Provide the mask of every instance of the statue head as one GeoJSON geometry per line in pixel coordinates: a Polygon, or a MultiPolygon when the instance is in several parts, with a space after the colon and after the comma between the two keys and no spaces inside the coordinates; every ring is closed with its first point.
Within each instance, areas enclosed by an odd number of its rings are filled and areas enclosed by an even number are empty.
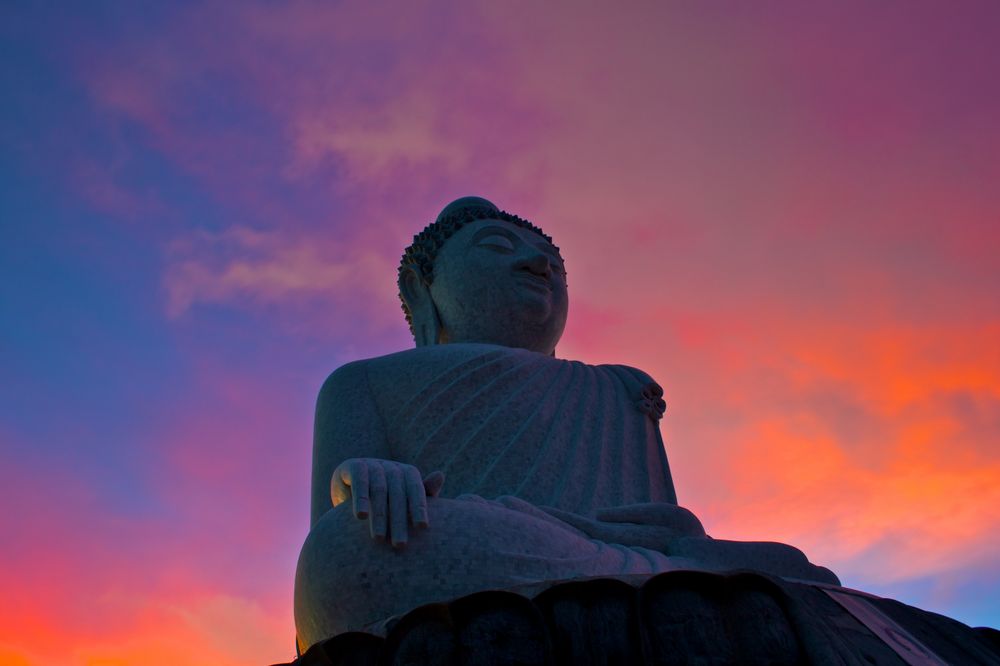
{"type": "Polygon", "coordinates": [[[488,343],[527,349],[552,354],[565,326],[568,308],[565,270],[559,250],[545,233],[528,221],[499,209],[488,200],[478,197],[464,197],[447,205],[434,221],[418,234],[403,254],[398,275],[399,294],[404,312],[417,346],[462,342],[488,343]]]}

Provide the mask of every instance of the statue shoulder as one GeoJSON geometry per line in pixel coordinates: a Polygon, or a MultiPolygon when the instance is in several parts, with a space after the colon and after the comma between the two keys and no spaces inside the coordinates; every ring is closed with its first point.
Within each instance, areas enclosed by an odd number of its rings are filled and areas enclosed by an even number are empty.
{"type": "Polygon", "coordinates": [[[643,370],[630,366],[622,364],[600,364],[591,367],[600,369],[603,371],[610,372],[621,377],[626,383],[644,385],[654,384],[659,385],[652,376],[643,370]]]}
{"type": "Polygon", "coordinates": [[[370,393],[368,374],[368,366],[372,359],[365,359],[350,362],[339,367],[330,374],[323,383],[318,394],[317,403],[319,407],[331,404],[349,404],[358,400],[367,400],[370,393]]]}
{"type": "Polygon", "coordinates": [[[597,367],[614,374],[622,381],[629,393],[635,400],[638,408],[655,420],[661,419],[665,411],[666,405],[663,399],[664,392],[660,384],[644,371],[627,365],[601,365],[597,367]]]}
{"type": "Polygon", "coordinates": [[[454,344],[410,349],[375,357],[349,362],[333,371],[324,382],[319,392],[318,405],[331,404],[348,405],[360,400],[373,400],[379,403],[379,396],[388,392],[396,396],[407,391],[413,385],[419,385],[429,376],[433,376],[458,363],[499,348],[492,345],[454,344]]]}

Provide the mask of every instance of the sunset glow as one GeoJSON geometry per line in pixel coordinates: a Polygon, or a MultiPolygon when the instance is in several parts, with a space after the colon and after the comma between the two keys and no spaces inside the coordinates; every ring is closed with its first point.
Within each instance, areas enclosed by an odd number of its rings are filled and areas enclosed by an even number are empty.
{"type": "Polygon", "coordinates": [[[58,11],[27,2],[0,7],[0,174],[0,591],[0,665],[268,664],[293,657],[292,586],[296,557],[308,529],[312,410],[320,383],[339,364],[412,346],[396,295],[395,272],[402,249],[445,203],[472,193],[533,221],[553,237],[566,259],[571,305],[560,357],[641,366],[664,386],[668,408],[662,426],[680,503],[697,513],[713,537],[791,542],[852,586],[979,625],[1000,626],[1000,176],[1000,4],[832,3],[441,3],[206,2],[141,5],[121,2],[68,3],[58,11]]]}

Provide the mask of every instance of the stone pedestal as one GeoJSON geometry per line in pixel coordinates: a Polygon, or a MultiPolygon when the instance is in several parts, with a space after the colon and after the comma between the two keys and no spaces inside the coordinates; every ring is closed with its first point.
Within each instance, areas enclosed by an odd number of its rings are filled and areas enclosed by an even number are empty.
{"type": "Polygon", "coordinates": [[[480,592],[445,603],[424,606],[370,628],[370,632],[348,632],[317,644],[295,662],[293,666],[368,665],[423,665],[750,664],[855,664],[859,666],[912,664],[1000,664],[1000,632],[988,628],[973,629],[957,621],[891,600],[840,587],[795,582],[750,572],[719,574],[696,571],[675,571],[661,574],[589,579],[525,586],[513,590],[480,592]]]}

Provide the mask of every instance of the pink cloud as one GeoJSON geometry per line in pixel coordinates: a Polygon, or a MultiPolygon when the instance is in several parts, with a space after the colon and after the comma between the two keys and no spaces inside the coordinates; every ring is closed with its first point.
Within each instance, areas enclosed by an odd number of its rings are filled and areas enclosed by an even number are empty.
{"type": "Polygon", "coordinates": [[[164,213],[168,209],[154,192],[150,191],[138,192],[120,182],[120,175],[124,168],[124,164],[105,166],[94,161],[80,160],[75,164],[69,177],[73,187],[92,208],[106,215],[130,222],[141,221],[164,213]]]}
{"type": "Polygon", "coordinates": [[[94,491],[54,462],[44,470],[45,488],[39,486],[38,471],[8,459],[0,466],[6,506],[17,508],[5,517],[6,543],[0,556],[0,583],[9,602],[0,609],[0,655],[6,663],[44,664],[117,663],[193,664],[208,654],[227,664],[243,663],[252,654],[255,661],[270,653],[276,659],[287,654],[290,602],[258,594],[255,599],[241,598],[219,589],[224,583],[199,576],[190,569],[179,576],[169,571],[198,556],[172,535],[173,528],[151,518],[126,517],[100,504],[94,491]],[[240,635],[233,624],[246,622],[240,635]],[[228,622],[216,622],[221,613],[230,618],[228,622]]]}
{"type": "Polygon", "coordinates": [[[395,262],[376,251],[360,251],[344,246],[338,239],[300,238],[278,231],[259,231],[244,227],[231,227],[220,233],[198,232],[173,243],[164,282],[167,298],[166,310],[169,317],[179,317],[196,304],[235,304],[271,306],[300,303],[326,303],[328,307],[343,306],[346,301],[364,305],[368,319],[398,308],[394,284],[395,262]],[[373,276],[382,277],[380,281],[371,280],[373,276]]]}

